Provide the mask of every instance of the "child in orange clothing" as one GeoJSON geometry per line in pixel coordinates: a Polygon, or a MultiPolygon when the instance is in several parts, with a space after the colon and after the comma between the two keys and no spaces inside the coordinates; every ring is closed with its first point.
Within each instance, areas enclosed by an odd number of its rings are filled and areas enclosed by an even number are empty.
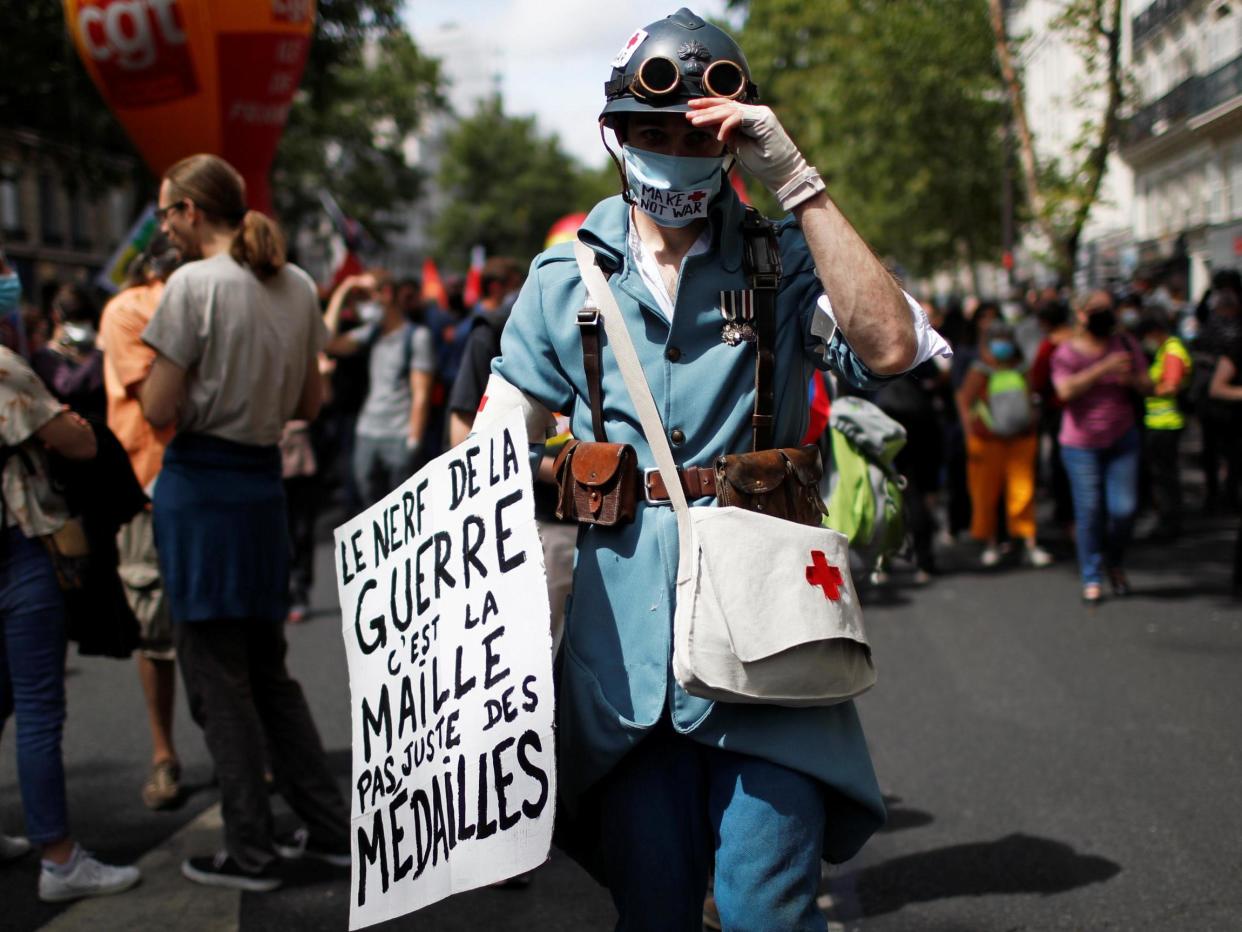
{"type": "Polygon", "coordinates": [[[1032,566],[1043,567],[1052,562],[1051,556],[1037,545],[1034,505],[1036,464],[1038,445],[1034,404],[1011,327],[998,321],[989,327],[978,358],[972,365],[956,396],[962,423],[967,426],[968,482],[972,506],[971,536],[986,543],[980,559],[985,568],[997,565],[1001,556],[998,544],[997,507],[1003,487],[1005,491],[1007,526],[1011,536],[1024,542],[1024,559],[1032,566]]]}

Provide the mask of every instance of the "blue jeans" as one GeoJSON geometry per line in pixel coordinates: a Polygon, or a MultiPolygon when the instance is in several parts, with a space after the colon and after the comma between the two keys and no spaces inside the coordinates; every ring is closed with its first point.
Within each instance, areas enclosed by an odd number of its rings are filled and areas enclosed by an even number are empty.
{"type": "Polygon", "coordinates": [[[46,844],[66,838],[69,832],[61,744],[65,715],[64,666],[66,641],[63,599],[49,556],[40,543],[26,538],[19,529],[10,527],[0,535],[0,729],[15,710],[17,722],[17,767],[28,836],[33,843],[46,844]]]}
{"type": "Polygon", "coordinates": [[[376,503],[412,475],[415,470],[417,450],[408,448],[406,437],[384,438],[361,435],[356,436],[352,457],[354,477],[364,508],[376,503]]]}
{"type": "Polygon", "coordinates": [[[732,932],[824,932],[827,921],[816,905],[825,819],[824,795],[815,779],[768,761],[698,744],[662,725],[645,738],[603,782],[600,793],[605,875],[619,915],[620,932],[701,932],[703,901],[709,872],[715,864],[715,899],[724,927],[732,932]]]}
{"type": "Polygon", "coordinates": [[[1140,436],[1135,426],[1109,447],[1099,449],[1062,446],[1061,455],[1070,483],[1075,513],[1077,551],[1083,585],[1102,583],[1104,568],[1120,568],[1132,531],[1137,504],[1140,436]]]}

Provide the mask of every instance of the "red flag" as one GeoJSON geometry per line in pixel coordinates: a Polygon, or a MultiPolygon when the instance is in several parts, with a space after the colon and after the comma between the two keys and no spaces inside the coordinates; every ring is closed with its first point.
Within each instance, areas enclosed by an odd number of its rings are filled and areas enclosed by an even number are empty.
{"type": "Polygon", "coordinates": [[[482,296],[482,289],[481,274],[484,262],[485,252],[483,246],[475,246],[471,251],[471,263],[466,275],[463,288],[463,302],[466,308],[472,308],[478,303],[482,296]]]}
{"type": "Polygon", "coordinates": [[[339,260],[333,273],[329,284],[326,290],[327,294],[332,294],[347,277],[361,274],[365,271],[365,267],[358,255],[351,250],[346,250],[339,260]]]}
{"type": "Polygon", "coordinates": [[[421,298],[424,303],[435,302],[439,307],[447,309],[448,305],[448,296],[433,258],[428,257],[424,262],[422,272],[422,291],[421,298]]]}

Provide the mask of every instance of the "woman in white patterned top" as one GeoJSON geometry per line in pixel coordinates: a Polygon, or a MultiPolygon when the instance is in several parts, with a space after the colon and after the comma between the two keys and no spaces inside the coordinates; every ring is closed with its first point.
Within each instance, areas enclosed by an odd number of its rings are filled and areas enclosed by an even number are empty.
{"type": "Polygon", "coordinates": [[[48,480],[48,452],[73,459],[92,459],[96,453],[95,434],[87,423],[57,402],[22,358],[0,346],[0,441],[3,453],[3,516],[0,547],[0,728],[14,711],[18,719],[17,764],[28,838],[0,837],[0,861],[22,856],[35,844],[41,846],[43,861],[39,879],[39,898],[51,902],[117,892],[133,886],[141,878],[137,868],[105,866],[80,848],[69,834],[61,743],[65,715],[64,666],[66,640],[64,602],[51,561],[40,539],[61,530],[68,518],[67,505],[48,480]]]}

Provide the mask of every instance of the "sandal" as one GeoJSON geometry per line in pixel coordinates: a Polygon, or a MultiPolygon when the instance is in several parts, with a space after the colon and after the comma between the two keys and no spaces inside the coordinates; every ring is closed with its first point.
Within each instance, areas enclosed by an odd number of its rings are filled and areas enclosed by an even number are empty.
{"type": "Polygon", "coordinates": [[[180,778],[180,766],[178,762],[167,760],[155,763],[141,793],[142,801],[147,808],[157,811],[174,807],[179,800],[181,791],[179,782],[180,778]]]}
{"type": "Polygon", "coordinates": [[[1091,606],[1098,605],[1102,600],[1102,586],[1098,583],[1089,583],[1083,586],[1081,596],[1083,603],[1091,606]]]}

